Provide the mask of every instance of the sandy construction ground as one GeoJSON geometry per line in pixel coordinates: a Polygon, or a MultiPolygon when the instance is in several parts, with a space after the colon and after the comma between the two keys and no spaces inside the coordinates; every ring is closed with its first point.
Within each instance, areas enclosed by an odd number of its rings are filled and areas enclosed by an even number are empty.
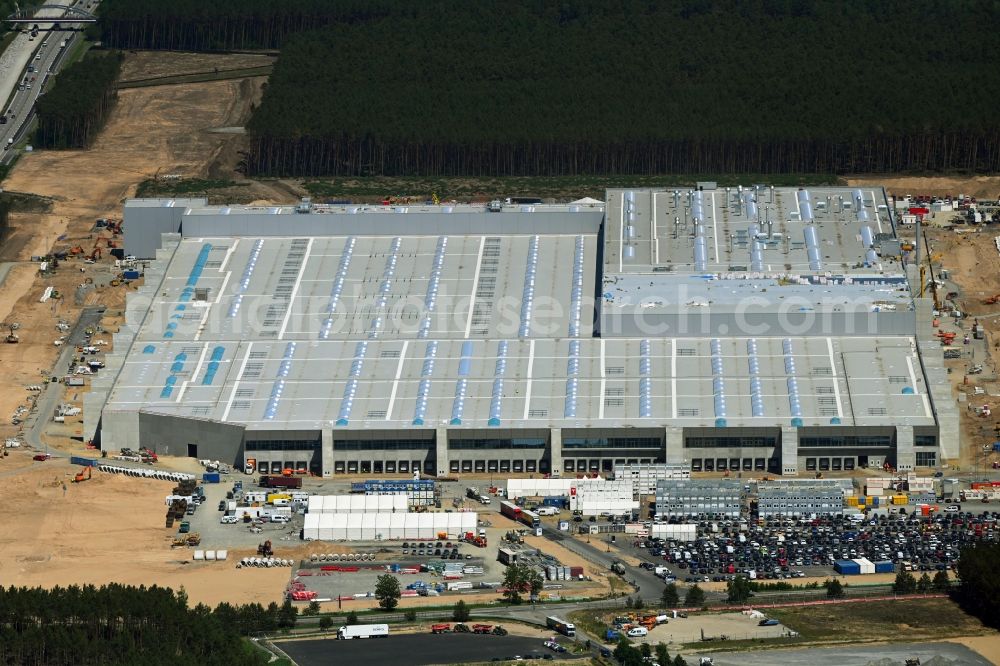
{"type": "MultiPolygon", "coordinates": [[[[290,577],[291,569],[235,569],[237,559],[252,554],[248,551],[230,551],[227,563],[193,563],[191,549],[169,547],[173,532],[163,526],[164,498],[173,485],[167,482],[94,473],[93,479],[77,484],[72,481],[77,469],[54,459],[44,463],[33,463],[36,468],[4,478],[6,508],[3,533],[0,537],[0,585],[43,586],[116,583],[184,587],[192,602],[214,605],[224,600],[242,603],[280,601],[280,595],[290,577]]],[[[24,452],[11,452],[10,458],[30,455],[24,452]]]]}
{"type": "MultiPolygon", "coordinates": [[[[207,132],[214,127],[240,125],[248,115],[251,102],[258,99],[263,78],[249,79],[123,90],[105,130],[90,149],[74,151],[47,151],[24,154],[2,186],[8,191],[30,193],[51,199],[51,210],[44,213],[20,213],[12,216],[11,231],[0,249],[0,260],[16,262],[0,289],[1,321],[19,323],[20,344],[0,346],[0,436],[12,436],[19,430],[9,422],[18,406],[30,406],[24,386],[34,384],[48,375],[61,375],[66,368],[51,368],[59,350],[53,343],[61,334],[56,329],[59,320],[75,321],[83,305],[104,304],[110,314],[122,308],[127,287],[97,287],[79,304],[73,297],[78,286],[90,278],[99,286],[114,275],[113,261],[105,246],[103,259],[92,265],[77,259],[69,259],[50,277],[37,276],[37,265],[29,258],[46,254],[51,250],[79,246],[88,254],[100,238],[120,243],[120,239],[94,229],[96,218],[121,218],[121,205],[140,182],[159,173],[200,177],[234,136],[207,132]],[[38,300],[47,285],[61,292],[64,298],[41,304],[38,300]]],[[[131,78],[256,64],[260,57],[240,56],[212,65],[213,56],[163,53],[141,53],[127,57],[124,69],[131,78]]],[[[78,419],[57,434],[76,436],[82,433],[78,419]]]]}
{"type": "Polygon", "coordinates": [[[151,51],[138,51],[130,54],[123,64],[121,72],[121,80],[131,80],[203,72],[210,72],[216,69],[221,71],[261,66],[271,64],[275,61],[275,56],[252,54],[216,54],[151,51]]]}
{"type": "Polygon", "coordinates": [[[978,198],[997,200],[1000,196],[1000,176],[972,176],[968,177],[952,176],[909,176],[895,177],[877,174],[852,176],[845,178],[849,186],[873,187],[884,186],[888,193],[900,196],[925,194],[935,196],[950,195],[955,196],[962,194],[978,198]]]}
{"type": "Polygon", "coordinates": [[[1000,664],[1000,636],[992,635],[994,636],[986,636],[966,637],[950,639],[945,639],[950,642],[959,643],[977,652],[994,664],[1000,664]]]}

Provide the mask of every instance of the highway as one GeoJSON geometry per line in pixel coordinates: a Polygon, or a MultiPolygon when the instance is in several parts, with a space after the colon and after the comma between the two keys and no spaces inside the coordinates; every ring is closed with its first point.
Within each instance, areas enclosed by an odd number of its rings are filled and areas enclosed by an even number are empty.
{"type": "MultiPolygon", "coordinates": [[[[48,30],[43,23],[39,29],[37,37],[30,38],[30,27],[16,37],[0,57],[0,101],[5,104],[2,115],[6,122],[0,126],[0,164],[8,165],[17,154],[13,146],[23,139],[30,129],[34,114],[35,103],[51,80],[64,64],[65,55],[76,41],[82,38],[76,30],[48,30]],[[63,40],[67,44],[61,48],[63,40]]],[[[62,14],[62,10],[42,10],[38,16],[54,17],[62,14]]],[[[86,0],[79,0],[70,6],[84,8],[93,3],[86,0]]]]}

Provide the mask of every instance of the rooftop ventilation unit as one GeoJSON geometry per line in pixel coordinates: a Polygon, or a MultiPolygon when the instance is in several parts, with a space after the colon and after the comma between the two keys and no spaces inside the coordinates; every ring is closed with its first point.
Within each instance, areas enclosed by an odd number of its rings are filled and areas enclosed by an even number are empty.
{"type": "Polygon", "coordinates": [[[568,333],[569,337],[579,337],[582,305],[584,270],[584,261],[585,241],[583,236],[578,236],[576,240],[573,269],[570,308],[570,317],[568,333]]]}
{"type": "Polygon", "coordinates": [[[471,360],[473,352],[473,342],[468,340],[463,343],[459,364],[458,371],[459,378],[456,383],[455,397],[453,403],[451,425],[461,425],[464,411],[464,403],[466,395],[468,377],[471,367],[471,360]]]}
{"type": "MultiPolygon", "coordinates": [[[[335,275],[326,311],[332,315],[338,306],[351,261],[354,247],[356,242],[356,238],[352,236],[346,239],[336,275],[335,275]]],[[[334,321],[332,316],[326,318],[321,326],[320,339],[327,340],[331,332],[334,321]]]]}
{"type": "Polygon", "coordinates": [[[497,348],[497,360],[496,360],[488,426],[500,426],[501,422],[502,401],[507,358],[508,345],[508,341],[499,341],[497,348]]]}
{"type": "Polygon", "coordinates": [[[428,398],[431,386],[431,382],[430,378],[433,374],[438,344],[435,340],[427,343],[425,350],[425,354],[421,372],[421,380],[418,386],[418,390],[416,398],[414,417],[412,421],[412,425],[422,426],[425,422],[428,398]]]}
{"type": "Polygon", "coordinates": [[[531,237],[526,264],[520,318],[519,337],[529,337],[531,330],[531,322],[538,257],[539,235],[531,237]]]}
{"type": "Polygon", "coordinates": [[[344,426],[348,425],[358,384],[358,377],[360,377],[363,367],[368,345],[367,341],[361,341],[356,344],[354,357],[344,391],[336,425],[340,426],[344,426]]]}
{"type": "Polygon", "coordinates": [[[580,359],[580,346],[581,344],[579,340],[571,340],[569,343],[569,352],[567,362],[567,374],[566,391],[564,413],[564,418],[575,418],[576,414],[578,394],[578,379],[580,359]]]}
{"type": "Polygon", "coordinates": [[[432,264],[431,272],[426,291],[424,304],[426,311],[418,331],[418,338],[426,338],[429,334],[432,323],[432,313],[435,311],[444,259],[446,252],[448,240],[447,236],[441,236],[438,240],[432,264]]]}
{"type": "Polygon", "coordinates": [[[724,420],[727,416],[725,386],[721,340],[717,339],[712,339],[711,343],[711,357],[713,380],[713,388],[715,415],[717,418],[717,426],[721,419],[724,426],[724,420]]]}
{"type": "Polygon", "coordinates": [[[647,338],[640,342],[640,348],[639,371],[640,376],[639,391],[639,414],[640,418],[648,418],[652,416],[651,397],[651,366],[650,351],[651,343],[647,338]]]}

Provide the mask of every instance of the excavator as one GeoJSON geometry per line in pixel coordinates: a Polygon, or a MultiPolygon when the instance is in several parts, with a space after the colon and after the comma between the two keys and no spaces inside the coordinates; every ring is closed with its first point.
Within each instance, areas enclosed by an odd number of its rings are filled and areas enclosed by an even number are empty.
{"type": "Polygon", "coordinates": [[[87,466],[82,468],[79,472],[77,472],[74,478],[74,483],[79,483],[91,479],[92,475],[92,467],[87,466]]]}

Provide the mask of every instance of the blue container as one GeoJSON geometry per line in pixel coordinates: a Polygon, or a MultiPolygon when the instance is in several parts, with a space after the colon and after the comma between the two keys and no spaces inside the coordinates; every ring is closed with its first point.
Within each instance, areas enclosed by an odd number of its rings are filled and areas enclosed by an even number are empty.
{"type": "Polygon", "coordinates": [[[140,275],[139,271],[131,270],[127,270],[123,272],[123,278],[126,280],[135,280],[139,279],[140,275]]]}
{"type": "Polygon", "coordinates": [[[84,458],[83,457],[71,456],[70,463],[74,465],[89,466],[98,466],[98,461],[94,459],[84,458]]]}
{"type": "Polygon", "coordinates": [[[996,442],[994,442],[993,447],[993,451],[996,452],[1000,452],[1000,441],[996,442]]]}
{"type": "Polygon", "coordinates": [[[221,480],[221,475],[217,471],[212,473],[203,473],[202,479],[204,483],[219,483],[221,480]]]}
{"type": "Polygon", "coordinates": [[[875,573],[894,573],[894,566],[893,562],[889,561],[878,561],[874,563],[875,567],[875,573]]]}
{"type": "Polygon", "coordinates": [[[837,560],[834,564],[834,568],[836,572],[842,575],[858,575],[861,573],[859,564],[851,560],[837,560]]]}

